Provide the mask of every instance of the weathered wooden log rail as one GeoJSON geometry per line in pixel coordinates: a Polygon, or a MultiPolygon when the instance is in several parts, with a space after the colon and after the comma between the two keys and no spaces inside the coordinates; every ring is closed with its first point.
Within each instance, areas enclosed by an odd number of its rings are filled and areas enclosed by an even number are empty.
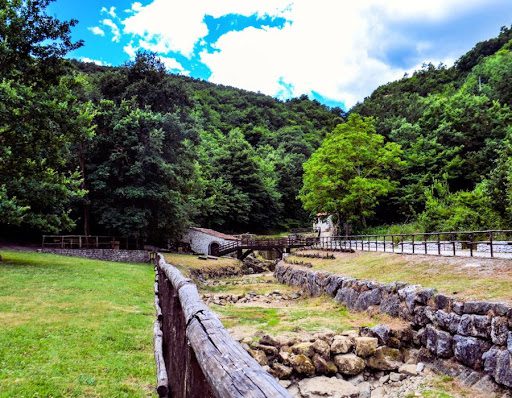
{"type": "Polygon", "coordinates": [[[156,269],[155,302],[158,318],[155,327],[155,357],[157,364],[158,393],[160,397],[187,398],[237,398],[248,397],[253,398],[290,397],[286,390],[251,357],[238,343],[234,341],[218,319],[201,300],[195,285],[191,280],[186,278],[173,266],[167,263],[161,255],[156,255],[156,269]]]}

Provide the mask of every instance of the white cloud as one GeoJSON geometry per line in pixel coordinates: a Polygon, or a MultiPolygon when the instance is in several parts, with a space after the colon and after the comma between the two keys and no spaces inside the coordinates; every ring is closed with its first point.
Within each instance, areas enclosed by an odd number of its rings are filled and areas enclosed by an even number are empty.
{"type": "Polygon", "coordinates": [[[79,60],[83,62],[89,63],[93,63],[100,66],[110,66],[110,64],[106,62],[100,60],[88,58],[89,57],[80,57],[79,60]]]}
{"type": "Polygon", "coordinates": [[[190,72],[185,70],[182,64],[177,61],[177,60],[173,58],[160,56],[159,58],[165,66],[170,72],[183,74],[184,75],[189,75],[190,72]]]}
{"type": "Polygon", "coordinates": [[[113,35],[112,40],[114,42],[120,42],[121,34],[119,27],[117,26],[115,22],[110,19],[104,19],[100,22],[104,25],[110,27],[112,35],[113,35]]]}
{"type": "Polygon", "coordinates": [[[112,6],[108,9],[106,7],[102,7],[101,9],[101,13],[104,13],[109,15],[113,18],[115,18],[117,17],[116,12],[116,7],[112,6]]]}
{"type": "Polygon", "coordinates": [[[165,55],[173,51],[192,58],[196,46],[203,42],[209,31],[203,19],[207,15],[215,17],[231,14],[283,17],[288,21],[282,28],[247,28],[241,31],[231,31],[221,36],[213,46],[217,51],[211,53],[205,50],[200,53],[200,60],[212,70],[211,81],[281,96],[308,94],[314,91],[327,98],[345,102],[348,107],[362,99],[380,84],[402,77],[410,68],[396,67],[385,61],[386,52],[393,43],[407,44],[416,51],[417,58],[408,61],[420,65],[425,61],[440,62],[434,59],[421,59],[434,45],[426,41],[418,43],[394,30],[393,26],[402,23],[439,23],[479,7],[484,7],[498,0],[432,0],[428,2],[405,0],[362,0],[355,2],[332,0],[226,0],[221,1],[203,0],[184,2],[177,0],[154,0],[146,6],[134,2],[132,7],[133,14],[122,21],[125,33],[138,40],[138,46],[132,43],[124,49],[132,57],[136,48],[143,48],[165,55]]]}
{"type": "Polygon", "coordinates": [[[138,6],[135,14],[124,20],[124,32],[142,37],[147,42],[158,42],[157,46],[167,52],[176,51],[188,56],[192,55],[196,42],[208,34],[207,26],[203,20],[205,15],[210,15],[214,17],[218,17],[229,14],[250,15],[254,14],[261,15],[278,15],[289,4],[291,0],[226,0],[222,1],[200,0],[189,2],[183,2],[179,0],[155,0],[151,3],[142,7],[138,6]]]}
{"type": "Polygon", "coordinates": [[[101,27],[97,26],[93,26],[95,27],[89,27],[88,30],[92,32],[94,35],[101,36],[105,36],[105,32],[104,31],[101,27]]]}

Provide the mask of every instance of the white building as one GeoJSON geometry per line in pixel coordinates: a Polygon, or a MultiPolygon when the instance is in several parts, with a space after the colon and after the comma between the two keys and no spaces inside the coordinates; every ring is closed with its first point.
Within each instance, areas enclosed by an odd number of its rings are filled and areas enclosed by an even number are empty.
{"type": "Polygon", "coordinates": [[[313,225],[313,229],[318,233],[318,237],[328,237],[336,235],[336,228],[332,219],[332,215],[325,213],[319,213],[315,222],[313,225]]]}
{"type": "Polygon", "coordinates": [[[182,242],[190,245],[191,249],[196,253],[218,256],[218,250],[220,246],[225,244],[239,240],[237,237],[219,232],[214,230],[205,228],[191,227],[185,234],[182,239],[182,242]]]}

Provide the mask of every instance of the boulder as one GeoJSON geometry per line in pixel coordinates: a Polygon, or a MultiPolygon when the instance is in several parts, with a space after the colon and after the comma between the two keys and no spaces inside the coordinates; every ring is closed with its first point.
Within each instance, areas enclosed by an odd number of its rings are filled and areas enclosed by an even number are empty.
{"type": "Polygon", "coordinates": [[[291,349],[294,354],[301,354],[311,358],[313,356],[314,352],[313,343],[309,342],[303,342],[295,344],[291,348],[291,349]]]}
{"type": "Polygon", "coordinates": [[[380,304],[381,300],[381,290],[378,288],[374,288],[364,292],[359,295],[354,305],[354,309],[360,311],[366,310],[371,306],[376,306],[380,304]]]}
{"type": "Polygon", "coordinates": [[[477,338],[457,335],[454,338],[454,355],[457,360],[463,364],[474,369],[478,370],[482,368],[483,361],[482,357],[485,352],[488,351],[491,345],[487,342],[477,338]]]}
{"type": "Polygon", "coordinates": [[[364,358],[374,354],[378,346],[378,339],[371,337],[357,337],[355,340],[355,351],[356,355],[364,358]]]}
{"type": "Polygon", "coordinates": [[[402,364],[402,359],[400,351],[398,349],[381,346],[383,347],[378,347],[374,355],[367,359],[367,365],[372,368],[378,370],[382,370],[386,371],[398,369],[402,364]]]}
{"type": "Polygon", "coordinates": [[[400,299],[397,294],[389,294],[387,295],[381,299],[380,310],[385,313],[393,317],[398,317],[399,313],[400,299]]]}
{"type": "Polygon", "coordinates": [[[457,330],[457,334],[465,336],[489,338],[491,330],[491,319],[489,316],[481,315],[473,315],[465,314],[461,316],[460,323],[457,330]]]}
{"type": "Polygon", "coordinates": [[[413,324],[423,327],[432,322],[434,318],[434,313],[432,309],[430,307],[426,306],[416,306],[414,310],[413,324]]]}
{"type": "Polygon", "coordinates": [[[398,370],[399,373],[404,374],[410,376],[416,376],[418,373],[417,365],[415,364],[405,364],[401,366],[400,366],[398,370]]]}
{"type": "Polygon", "coordinates": [[[489,311],[493,309],[493,304],[489,302],[477,301],[468,301],[463,304],[463,312],[466,314],[471,314],[486,315],[489,311]]]}
{"type": "Polygon", "coordinates": [[[505,317],[493,317],[491,323],[491,338],[493,343],[497,345],[506,345],[509,331],[508,330],[508,319],[505,317]]]}
{"type": "Polygon", "coordinates": [[[436,294],[433,299],[435,306],[436,309],[441,310],[448,312],[450,311],[452,306],[453,301],[454,300],[449,297],[442,294],[436,294]]]}
{"type": "Polygon", "coordinates": [[[324,289],[326,293],[333,297],[335,296],[338,290],[342,285],[343,281],[344,278],[336,275],[332,275],[328,276],[326,285],[324,289]]]}
{"type": "Polygon", "coordinates": [[[363,382],[359,384],[358,383],[357,387],[359,390],[359,398],[371,398],[371,387],[369,382],[363,382]]]}
{"type": "Polygon", "coordinates": [[[250,348],[249,353],[261,366],[265,366],[268,365],[268,361],[267,357],[263,351],[251,349],[250,348]]]}
{"type": "Polygon", "coordinates": [[[435,312],[434,317],[435,322],[438,327],[446,331],[450,332],[454,334],[456,333],[460,323],[461,317],[454,313],[448,313],[442,310],[440,310],[435,312]]]}
{"type": "MultiPolygon", "coordinates": [[[[343,288],[339,289],[335,297],[336,301],[345,305],[350,309],[354,309],[355,305],[356,302],[359,296],[359,293],[355,290],[351,288],[345,287],[341,287],[343,288]]],[[[342,285],[345,285],[345,281],[344,284],[342,285]]]]}
{"type": "Polygon", "coordinates": [[[510,354],[512,355],[512,332],[510,332],[508,333],[507,344],[507,348],[510,354]]]}
{"type": "Polygon", "coordinates": [[[334,357],[334,362],[338,369],[339,373],[346,375],[356,375],[360,373],[364,370],[365,366],[365,361],[361,358],[353,354],[339,354],[334,357]]]}
{"type": "Polygon", "coordinates": [[[278,347],[281,345],[279,341],[272,337],[268,335],[264,335],[259,339],[259,343],[263,345],[278,347]]]}
{"type": "Polygon", "coordinates": [[[350,337],[346,336],[335,336],[332,344],[331,345],[330,350],[333,355],[342,354],[348,353],[352,348],[354,343],[354,339],[350,337]]]}
{"type": "Polygon", "coordinates": [[[279,359],[282,363],[287,364],[289,363],[289,359],[292,354],[291,348],[287,346],[283,346],[279,352],[278,357],[279,359]]]}
{"type": "Polygon", "coordinates": [[[331,349],[330,346],[325,340],[317,339],[313,344],[313,348],[315,352],[322,356],[323,358],[328,359],[330,358],[330,353],[331,349]]]}
{"type": "Polygon", "coordinates": [[[322,375],[334,375],[336,374],[338,370],[335,364],[331,361],[326,359],[320,355],[315,353],[312,360],[316,370],[316,373],[322,375]]]}
{"type": "Polygon", "coordinates": [[[293,368],[296,372],[302,375],[311,376],[315,374],[315,367],[310,358],[302,354],[296,355],[292,354],[289,359],[289,363],[293,368]]]}
{"type": "Polygon", "coordinates": [[[291,376],[292,372],[292,368],[289,367],[278,362],[274,362],[271,367],[272,367],[273,372],[272,370],[273,375],[279,379],[287,379],[291,376]]]}
{"type": "Polygon", "coordinates": [[[262,351],[268,356],[273,357],[277,356],[279,351],[276,347],[272,346],[265,345],[261,344],[254,344],[253,343],[252,348],[256,350],[262,351]]]}
{"type": "Polygon", "coordinates": [[[453,339],[451,334],[447,332],[436,329],[430,325],[428,325],[425,330],[425,338],[426,348],[433,354],[439,357],[444,358],[448,358],[453,356],[453,339]]]}
{"type": "Polygon", "coordinates": [[[484,364],[485,372],[491,375],[497,383],[504,385],[508,387],[512,387],[512,365],[511,356],[508,350],[504,349],[495,346],[483,355],[484,364]]]}
{"type": "Polygon", "coordinates": [[[323,398],[327,397],[338,398],[359,398],[359,389],[347,381],[331,377],[320,376],[301,380],[298,384],[298,388],[302,397],[305,398],[323,398]]]}
{"type": "Polygon", "coordinates": [[[370,330],[374,336],[378,338],[379,343],[383,345],[387,345],[388,342],[390,337],[390,328],[386,325],[380,324],[371,328],[370,330]]]}

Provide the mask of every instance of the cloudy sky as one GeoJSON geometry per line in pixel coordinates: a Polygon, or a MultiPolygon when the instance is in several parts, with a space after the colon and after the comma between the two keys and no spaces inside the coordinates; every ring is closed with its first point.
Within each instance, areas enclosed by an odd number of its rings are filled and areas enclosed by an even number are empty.
{"type": "Polygon", "coordinates": [[[120,65],[132,58],[139,48],[157,52],[170,71],[267,94],[283,99],[304,94],[332,106],[338,105],[347,109],[372,92],[378,85],[398,78],[420,67],[425,62],[451,64],[477,42],[497,35],[501,26],[512,24],[512,0],[254,0],[141,0],[137,1],[107,0],[58,0],[49,7],[49,13],[63,19],[77,18],[80,23],[74,31],[74,39],[85,39],[85,46],[73,53],[71,57],[107,65],[120,65]]]}

